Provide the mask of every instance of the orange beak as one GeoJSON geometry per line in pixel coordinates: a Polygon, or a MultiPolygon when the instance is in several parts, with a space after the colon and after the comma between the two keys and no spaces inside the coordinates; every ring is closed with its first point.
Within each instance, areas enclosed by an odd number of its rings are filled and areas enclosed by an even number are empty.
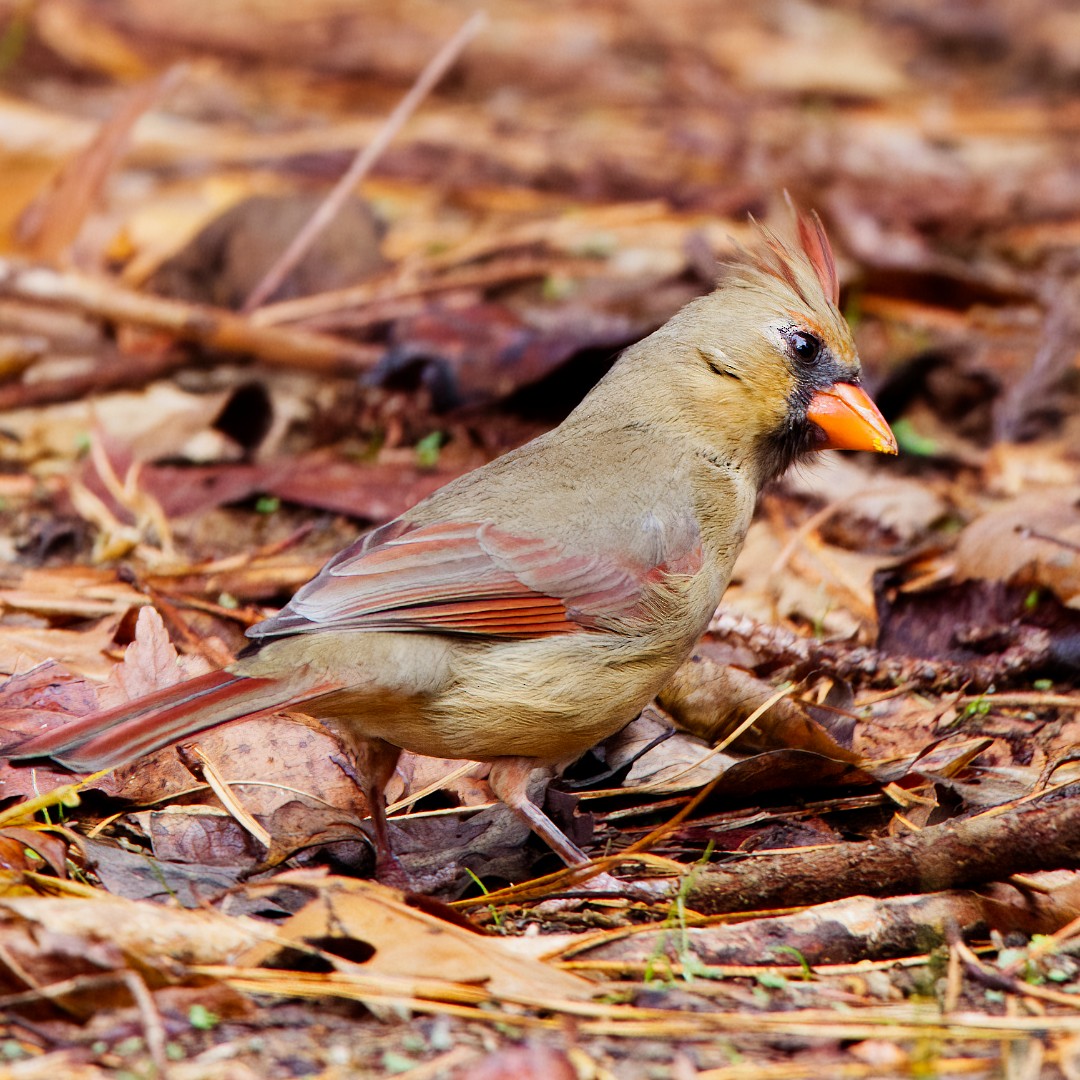
{"type": "Polygon", "coordinates": [[[875,405],[863,390],[855,384],[839,382],[828,389],[816,392],[810,402],[807,417],[820,427],[825,434],[827,440],[816,449],[840,449],[865,450],[891,454],[897,454],[897,442],[889,426],[875,405]]]}

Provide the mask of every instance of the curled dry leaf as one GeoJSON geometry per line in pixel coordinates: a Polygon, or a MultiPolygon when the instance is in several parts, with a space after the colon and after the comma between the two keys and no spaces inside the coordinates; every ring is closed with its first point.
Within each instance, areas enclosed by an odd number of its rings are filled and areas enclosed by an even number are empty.
{"type": "MultiPolygon", "coordinates": [[[[775,695],[775,687],[738,669],[720,665],[698,652],[678,670],[658,697],[659,702],[683,728],[710,742],[716,742],[733,731],[758,708],[775,695]]],[[[821,724],[810,718],[798,704],[786,698],[780,698],[734,744],[736,749],[769,750],[785,748],[809,750],[842,762],[856,761],[858,757],[835,740],[821,724]]]]}
{"type": "Polygon", "coordinates": [[[83,897],[78,901],[37,897],[0,898],[0,941],[9,948],[15,939],[11,936],[22,927],[30,936],[18,952],[30,964],[36,954],[45,963],[50,951],[44,943],[47,934],[55,941],[80,942],[84,951],[92,945],[107,949],[108,963],[115,964],[120,956],[133,958],[146,968],[168,968],[174,964],[212,964],[229,962],[264,935],[265,926],[244,917],[227,918],[207,910],[191,911],[103,895],[83,897]]]}
{"type": "Polygon", "coordinates": [[[542,963],[525,959],[506,950],[503,943],[447,922],[407,904],[400,892],[374,883],[294,872],[275,879],[275,887],[288,882],[307,891],[312,896],[307,905],[275,931],[274,941],[261,943],[244,952],[236,961],[239,966],[277,965],[288,956],[287,943],[318,950],[333,970],[356,970],[355,961],[344,958],[360,955],[365,945],[371,954],[361,962],[364,971],[371,975],[439,980],[483,986],[497,996],[524,1003],[566,998],[580,1000],[594,996],[594,985],[542,963]]]}
{"type": "Polygon", "coordinates": [[[40,870],[43,862],[58,878],[67,877],[68,836],[61,830],[56,830],[46,827],[27,827],[10,825],[0,830],[0,868],[7,870],[40,870]]]}
{"type": "Polygon", "coordinates": [[[983,514],[965,528],[957,543],[954,555],[955,576],[959,581],[971,578],[1003,582],[1033,589],[1046,588],[1068,607],[1080,608],[1080,510],[1076,505],[1080,490],[1068,489],[1055,495],[1051,503],[1044,493],[1022,496],[1003,507],[983,514]]]}
{"type": "Polygon", "coordinates": [[[604,743],[604,758],[611,769],[618,770],[633,762],[622,783],[627,787],[647,786],[652,791],[682,791],[703,786],[723,773],[736,759],[725,754],[716,754],[703,740],[677,732],[643,753],[648,746],[670,730],[670,725],[648,710],[604,743]]]}

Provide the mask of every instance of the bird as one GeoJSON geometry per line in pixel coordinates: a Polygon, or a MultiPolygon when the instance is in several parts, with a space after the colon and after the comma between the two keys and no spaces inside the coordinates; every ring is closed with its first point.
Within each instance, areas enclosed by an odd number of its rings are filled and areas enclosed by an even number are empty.
{"type": "Polygon", "coordinates": [[[817,451],[832,448],[896,454],[894,433],[863,388],[857,348],[840,308],[836,261],[819,217],[795,210],[786,236],[758,224],[750,247],[738,247],[713,291],[690,302],[659,329],[627,349],[560,425],[452,482],[335,555],[280,611],[247,630],[252,643],[227,667],[31,736],[6,754],[17,763],[46,758],[79,773],[111,768],[230,720],[299,709],[327,725],[351,753],[371,815],[379,872],[399,868],[388,840],[383,792],[402,751],[489,762],[492,792],[573,868],[589,859],[528,796],[529,777],[572,761],[634,719],[688,657],[705,630],[728,584],[763,486],[817,451]]]}

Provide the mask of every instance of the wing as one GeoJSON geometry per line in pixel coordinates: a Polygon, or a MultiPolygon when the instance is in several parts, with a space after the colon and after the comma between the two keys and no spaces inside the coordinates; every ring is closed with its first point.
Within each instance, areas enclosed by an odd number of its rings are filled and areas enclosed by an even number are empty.
{"type": "Polygon", "coordinates": [[[649,587],[661,583],[668,574],[693,574],[702,564],[701,548],[696,526],[682,529],[677,549],[669,559],[638,561],[572,551],[553,541],[513,534],[487,523],[442,523],[420,526],[398,520],[373,532],[338,555],[277,614],[248,631],[256,639],[323,630],[404,630],[524,638],[592,630],[632,616],[649,587]]]}

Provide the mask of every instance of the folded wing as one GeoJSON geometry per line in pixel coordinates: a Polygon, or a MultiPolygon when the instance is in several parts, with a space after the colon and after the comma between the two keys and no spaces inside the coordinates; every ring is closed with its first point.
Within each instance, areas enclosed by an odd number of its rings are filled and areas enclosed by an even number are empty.
{"type": "Polygon", "coordinates": [[[513,534],[488,523],[440,523],[423,526],[397,521],[375,531],[337,556],[276,615],[248,631],[256,639],[333,629],[420,631],[523,638],[589,631],[633,615],[647,588],[670,572],[691,573],[701,565],[701,552],[696,530],[684,529],[677,551],[657,562],[570,550],[555,541],[513,534]]]}

